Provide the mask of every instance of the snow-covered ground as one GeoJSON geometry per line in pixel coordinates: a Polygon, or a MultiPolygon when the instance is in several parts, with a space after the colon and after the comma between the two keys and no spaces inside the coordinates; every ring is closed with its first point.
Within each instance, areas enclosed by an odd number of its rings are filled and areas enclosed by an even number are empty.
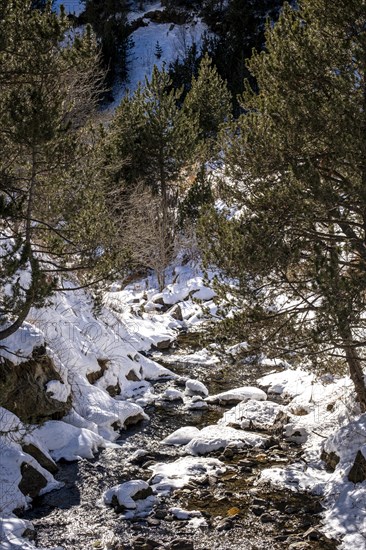
{"type": "MultiPolygon", "coordinates": [[[[197,16],[187,24],[161,23],[156,23],[145,17],[143,21],[145,25],[138,28],[131,34],[132,46],[129,52],[128,63],[128,77],[126,82],[116,84],[113,91],[114,101],[110,108],[118,106],[122,98],[127,92],[134,93],[140,81],[143,85],[146,78],[150,79],[155,64],[160,70],[163,66],[167,66],[178,58],[182,60],[187,54],[191,46],[195,44],[199,52],[205,34],[210,34],[207,25],[197,16]]],[[[136,8],[128,14],[128,19],[132,21],[142,17],[149,11],[164,10],[159,1],[151,4],[145,4],[142,11],[136,8]]]]}
{"type": "MultiPolygon", "coordinates": [[[[100,447],[113,446],[119,431],[129,418],[144,417],[144,406],[156,400],[179,400],[188,408],[204,408],[219,402],[233,405],[218,422],[202,429],[186,426],[167,436],[160,444],[180,447],[181,458],[168,464],[155,464],[148,486],[150,494],[134,501],[134,495],[147,489],[146,482],[137,481],[129,485],[112,487],[104,496],[105,505],[130,503],[124,517],[148,513],[156,498],[186,484],[190,477],[221,471],[226,466],[206,454],[225,448],[260,448],[268,446],[269,436],[260,432],[282,424],[284,439],[303,446],[304,454],[298,463],[263,470],[259,482],[294,491],[308,491],[324,497],[325,511],[322,518],[322,528],[325,533],[342,541],[340,548],[366,549],[365,536],[366,481],[351,482],[348,477],[358,451],[366,458],[366,415],[360,415],[355,405],[352,384],[348,378],[324,377],[318,380],[313,374],[277,361],[262,360],[275,371],[258,380],[258,387],[240,387],[215,395],[208,395],[207,387],[198,380],[187,379],[183,391],[174,387],[175,374],[144,355],[152,346],[169,345],[181,329],[193,329],[217,308],[214,294],[197,266],[190,264],[173,268],[167,274],[169,283],[161,294],[153,277],[138,281],[123,289],[116,285],[105,295],[105,305],[97,317],[93,312],[93,301],[84,291],[64,292],[54,297],[49,307],[33,311],[23,328],[6,342],[9,360],[20,362],[30,355],[33,348],[47,342],[47,350],[61,379],[48,382],[48,394],[63,402],[72,394],[72,409],[62,420],[45,422],[41,427],[24,426],[14,414],[2,409],[0,442],[2,458],[0,465],[1,509],[0,533],[2,549],[34,547],[20,536],[29,525],[12,514],[13,508],[30,506],[31,499],[23,495],[18,486],[21,476],[21,463],[30,464],[46,478],[42,493],[59,487],[52,475],[23,450],[24,443],[33,443],[49,460],[89,458],[100,447]],[[159,378],[172,379],[171,385],[161,395],[156,395],[150,381],[159,378]],[[334,471],[328,471],[320,456],[323,451],[339,456],[334,471]],[[120,388],[119,394],[113,397],[106,391],[111,386],[120,388]],[[92,385],[87,378],[94,372],[101,376],[92,385]],[[275,403],[279,395],[286,398],[283,404],[275,403]]],[[[189,355],[189,361],[213,367],[217,363],[215,354],[207,350],[189,355]]],[[[246,348],[245,342],[228,349],[231,356],[246,348]]],[[[186,518],[194,525],[204,519],[194,514],[186,518]]],[[[177,508],[170,513],[180,518],[188,512],[177,508]]]]}

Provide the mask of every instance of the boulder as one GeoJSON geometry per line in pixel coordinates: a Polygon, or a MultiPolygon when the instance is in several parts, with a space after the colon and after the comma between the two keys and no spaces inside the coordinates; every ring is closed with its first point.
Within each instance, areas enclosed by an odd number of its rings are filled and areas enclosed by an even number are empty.
{"type": "Polygon", "coordinates": [[[22,478],[18,486],[21,492],[26,496],[33,498],[37,497],[42,489],[47,486],[47,481],[45,477],[36,469],[28,463],[24,462],[21,465],[21,474],[22,478]]]}
{"type": "Polygon", "coordinates": [[[48,471],[52,474],[58,473],[58,467],[54,461],[50,458],[45,455],[38,447],[31,443],[27,444],[22,444],[22,450],[26,453],[33,457],[44,469],[48,471]]]}
{"type": "Polygon", "coordinates": [[[64,403],[53,398],[51,393],[47,391],[47,383],[55,380],[63,383],[62,379],[57,371],[51,358],[39,352],[39,348],[35,348],[32,357],[26,361],[16,365],[7,359],[2,359],[0,366],[0,405],[17,415],[24,423],[37,424],[49,419],[60,419],[70,411],[71,407],[71,397],[70,395],[64,403]]]}
{"type": "Polygon", "coordinates": [[[355,458],[354,463],[349,472],[348,476],[348,480],[354,483],[361,483],[366,480],[366,460],[364,456],[359,449],[355,458]]]}

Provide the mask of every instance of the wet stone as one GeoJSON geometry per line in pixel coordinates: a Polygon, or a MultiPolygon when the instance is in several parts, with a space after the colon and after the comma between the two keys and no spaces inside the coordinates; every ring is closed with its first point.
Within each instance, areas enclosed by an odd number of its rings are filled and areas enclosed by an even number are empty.
{"type": "Polygon", "coordinates": [[[194,550],[194,543],[185,539],[181,538],[177,538],[177,539],[172,540],[170,544],[167,548],[169,549],[167,550],[194,550]]]}
{"type": "Polygon", "coordinates": [[[269,513],[265,513],[260,516],[261,523],[275,523],[277,518],[271,514],[269,513]]]}
{"type": "Polygon", "coordinates": [[[265,513],[265,508],[260,506],[253,506],[250,508],[254,515],[258,516],[258,517],[265,513]]]}
{"type": "Polygon", "coordinates": [[[217,524],[216,529],[218,531],[227,531],[231,529],[232,529],[233,525],[232,519],[230,518],[226,518],[222,520],[217,524]]]}

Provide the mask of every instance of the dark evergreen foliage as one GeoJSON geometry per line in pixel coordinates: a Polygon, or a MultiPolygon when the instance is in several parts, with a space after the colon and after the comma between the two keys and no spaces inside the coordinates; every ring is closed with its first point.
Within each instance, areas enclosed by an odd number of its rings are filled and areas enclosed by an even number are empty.
{"type": "Polygon", "coordinates": [[[334,355],[346,359],[362,411],[366,410],[366,392],[363,375],[366,292],[366,199],[365,90],[366,68],[366,8],[363,0],[333,3],[331,11],[327,0],[303,0],[295,10],[286,5],[277,25],[267,30],[266,52],[252,56],[249,67],[259,86],[259,95],[248,89],[241,103],[247,114],[240,117],[238,126],[225,134],[225,148],[228,171],[235,184],[226,189],[242,213],[234,217],[213,212],[207,217],[208,233],[202,236],[208,241],[211,261],[220,265],[228,275],[239,280],[245,312],[242,325],[249,338],[253,335],[276,354],[297,353],[316,360],[334,355]]]}

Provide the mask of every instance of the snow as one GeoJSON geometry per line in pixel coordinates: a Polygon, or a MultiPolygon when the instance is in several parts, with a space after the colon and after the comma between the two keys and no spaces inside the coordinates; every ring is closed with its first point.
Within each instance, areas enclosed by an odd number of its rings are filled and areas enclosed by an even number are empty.
{"type": "Polygon", "coordinates": [[[266,400],[267,396],[265,392],[258,388],[247,386],[236,388],[205,398],[207,403],[227,403],[236,402],[236,403],[252,399],[253,400],[266,400]]]}
{"type": "MultiPolygon", "coordinates": [[[[22,537],[23,533],[27,530],[33,530],[33,527],[30,521],[20,519],[12,514],[7,517],[2,517],[0,513],[0,546],[1,550],[30,550],[35,548],[35,546],[22,537]]],[[[54,547],[47,550],[64,550],[60,547],[54,547]]]]}
{"type": "Polygon", "coordinates": [[[190,510],[185,510],[181,508],[177,507],[171,507],[173,508],[169,508],[169,512],[175,517],[180,520],[188,520],[188,519],[201,517],[202,515],[200,511],[190,510]]]}
{"type": "Polygon", "coordinates": [[[150,78],[155,64],[160,69],[165,65],[167,66],[177,58],[183,59],[194,42],[199,48],[202,42],[203,34],[208,32],[207,26],[197,17],[192,23],[181,25],[166,23],[156,23],[145,18],[144,21],[148,25],[140,27],[132,33],[133,46],[129,54],[128,80],[127,83],[116,85],[114,91],[115,100],[114,105],[117,106],[120,102],[122,97],[126,94],[126,90],[133,92],[137,89],[139,82],[145,83],[145,77],[150,78]],[[160,59],[155,55],[157,42],[161,45],[162,53],[160,59]]]}
{"type": "Polygon", "coordinates": [[[184,401],[184,393],[179,390],[172,388],[167,388],[162,395],[162,398],[167,400],[170,401],[175,401],[179,400],[184,401]]]}
{"type": "Polygon", "coordinates": [[[167,445],[185,445],[191,441],[194,438],[199,435],[200,431],[197,427],[189,426],[180,428],[165,438],[161,443],[167,445]]]}
{"type": "Polygon", "coordinates": [[[183,457],[169,463],[158,463],[148,467],[152,472],[151,484],[154,491],[159,494],[168,494],[174,490],[181,488],[188,484],[191,479],[203,480],[209,473],[216,476],[225,473],[226,468],[220,460],[212,458],[183,457]]]}
{"type": "Polygon", "coordinates": [[[74,461],[83,458],[93,458],[95,452],[101,447],[106,447],[106,442],[102,437],[87,429],[76,427],[61,421],[49,421],[44,423],[41,427],[35,429],[33,433],[50,452],[51,455],[56,461],[62,458],[69,461],[74,461]]]}
{"type": "Polygon", "coordinates": [[[185,392],[188,396],[199,395],[204,396],[208,396],[208,390],[206,386],[201,382],[197,380],[192,379],[188,379],[185,384],[185,392]]]}
{"type": "Polygon", "coordinates": [[[60,10],[60,6],[63,5],[65,9],[66,14],[71,14],[77,16],[79,16],[85,9],[85,2],[82,0],[53,0],[52,4],[55,11],[59,12],[60,10]]]}
{"type": "Polygon", "coordinates": [[[55,480],[51,474],[46,470],[31,456],[22,450],[22,445],[31,443],[40,449],[46,456],[50,458],[46,449],[34,432],[30,433],[16,415],[0,407],[0,421],[1,425],[0,442],[0,454],[1,458],[0,465],[0,513],[1,519],[0,524],[4,521],[4,517],[10,516],[12,511],[17,508],[28,508],[31,500],[30,497],[24,496],[20,490],[18,485],[22,478],[21,471],[21,467],[24,463],[28,464],[37,470],[45,478],[46,486],[40,491],[43,493],[61,487],[61,484],[55,480]]]}
{"type": "Polygon", "coordinates": [[[284,371],[267,375],[258,380],[258,384],[266,389],[268,393],[273,393],[293,397],[302,393],[307,388],[309,388],[314,380],[314,374],[299,368],[293,370],[289,369],[284,371]]]}
{"type": "Polygon", "coordinates": [[[166,359],[164,358],[166,362],[171,363],[179,363],[190,364],[194,365],[197,364],[201,365],[212,366],[217,365],[220,361],[218,357],[214,355],[205,348],[203,348],[195,352],[183,355],[179,354],[170,354],[166,359]]]}
{"type": "Polygon", "coordinates": [[[297,368],[297,370],[273,373],[261,379],[261,385],[288,396],[293,396],[286,408],[289,416],[289,421],[284,428],[285,436],[291,440],[303,445],[302,461],[280,468],[263,469],[259,483],[269,483],[274,487],[299,492],[308,492],[323,497],[322,503],[325,509],[322,515],[321,529],[327,536],[336,538],[341,541],[339,548],[346,550],[353,547],[362,550],[366,550],[366,536],[364,518],[366,495],[366,481],[355,484],[349,481],[347,477],[359,450],[366,456],[366,414],[360,415],[353,394],[354,390],[349,378],[324,377],[320,381],[312,374],[297,368]],[[322,450],[335,453],[340,460],[333,471],[327,471],[321,457],[322,450]]]}
{"type": "Polygon", "coordinates": [[[235,429],[226,426],[210,425],[201,430],[185,447],[184,451],[192,455],[204,455],[216,450],[223,449],[229,445],[236,448],[251,447],[262,448],[268,443],[268,437],[235,429]]]}
{"type": "Polygon", "coordinates": [[[284,406],[274,402],[268,401],[262,401],[250,400],[245,403],[240,403],[225,413],[219,424],[235,427],[239,427],[242,429],[251,429],[270,430],[274,424],[282,420],[283,422],[287,416],[286,410],[284,406]]]}
{"type": "Polygon", "coordinates": [[[149,487],[148,483],[142,480],[132,480],[113,487],[104,493],[103,498],[105,504],[111,504],[114,496],[120,505],[128,509],[136,509],[137,505],[135,500],[133,498],[136,494],[143,490],[147,490],[149,487]]]}
{"type": "Polygon", "coordinates": [[[50,393],[53,399],[54,399],[61,402],[66,402],[69,396],[69,388],[63,383],[58,380],[50,380],[46,385],[46,393],[50,393]]]}

